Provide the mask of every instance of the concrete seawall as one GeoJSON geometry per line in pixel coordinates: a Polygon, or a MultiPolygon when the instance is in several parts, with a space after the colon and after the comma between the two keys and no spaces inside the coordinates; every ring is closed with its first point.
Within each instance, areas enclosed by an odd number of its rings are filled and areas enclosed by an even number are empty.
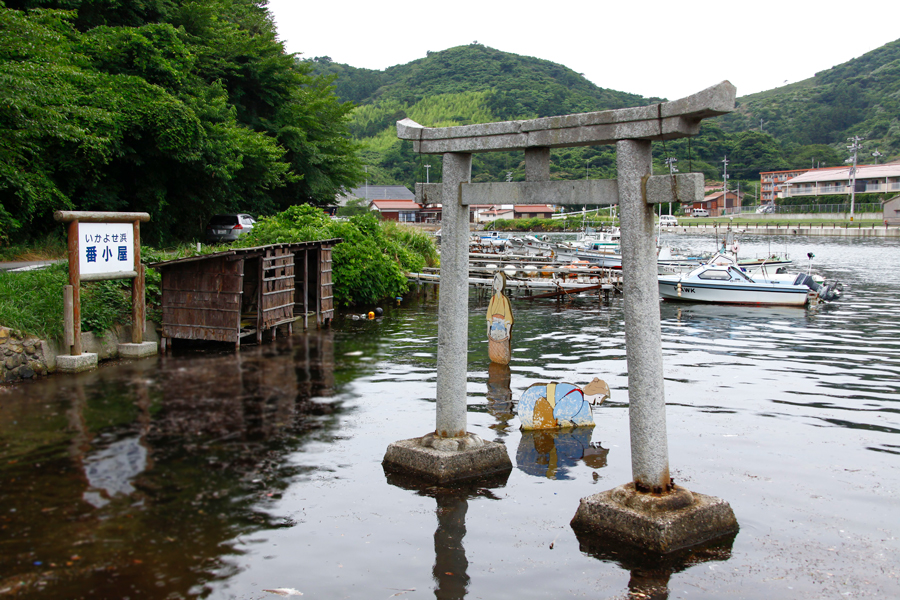
{"type": "MultiPolygon", "coordinates": [[[[68,352],[58,340],[43,340],[30,334],[0,326],[0,382],[11,382],[55,372],[57,368],[56,359],[58,355],[68,352]]],[[[131,326],[119,326],[114,330],[109,330],[100,335],[88,331],[82,332],[82,342],[85,353],[96,353],[100,361],[119,358],[118,344],[131,342],[131,326]]],[[[159,341],[155,323],[148,321],[144,337],[145,341],[159,341]]]]}
{"type": "Polygon", "coordinates": [[[869,237],[900,238],[900,227],[880,225],[828,224],[817,225],[805,223],[801,221],[789,222],[784,223],[752,225],[748,224],[737,224],[731,225],[727,223],[709,224],[680,224],[676,227],[668,227],[665,231],[685,233],[714,233],[723,232],[729,228],[748,234],[763,235],[792,235],[815,236],[858,237],[869,237]]]}

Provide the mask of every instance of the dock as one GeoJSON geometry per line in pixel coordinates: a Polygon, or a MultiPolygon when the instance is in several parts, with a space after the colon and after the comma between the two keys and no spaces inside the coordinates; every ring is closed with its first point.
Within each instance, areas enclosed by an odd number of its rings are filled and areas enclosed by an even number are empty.
{"type": "MultiPolygon", "coordinates": [[[[550,259],[528,256],[477,254],[470,254],[468,285],[477,289],[491,289],[494,271],[501,270],[507,274],[506,288],[523,298],[530,299],[571,296],[578,294],[595,293],[608,300],[611,294],[622,292],[622,270],[598,267],[574,267],[554,262],[550,259]]],[[[440,268],[426,268],[422,272],[406,274],[408,281],[418,286],[428,284],[436,285],[440,283],[440,268]]]]}

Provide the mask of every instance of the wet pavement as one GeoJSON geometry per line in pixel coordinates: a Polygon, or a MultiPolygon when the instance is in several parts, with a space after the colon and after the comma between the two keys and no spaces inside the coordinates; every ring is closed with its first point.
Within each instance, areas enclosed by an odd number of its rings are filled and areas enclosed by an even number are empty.
{"type": "MultiPolygon", "coordinates": [[[[331,329],[306,332],[235,352],[217,345],[180,345],[168,356],[110,363],[89,374],[60,375],[0,388],[0,598],[277,598],[294,590],[308,598],[760,598],[889,597],[900,595],[896,509],[900,476],[900,355],[898,243],[784,239],[793,256],[814,251],[822,271],[848,284],[842,301],[816,310],[662,304],[670,463],[678,484],[730,501],[742,529],[735,537],[663,558],[576,536],[569,526],[580,498],[631,480],[621,300],[514,301],[513,360],[508,369],[488,364],[483,318],[487,297],[470,296],[469,430],[506,445],[515,468],[508,476],[444,489],[383,473],[380,463],[389,442],[424,434],[434,426],[436,300],[412,296],[374,322],[339,317],[331,329]],[[521,434],[513,403],[532,382],[552,380],[586,384],[596,375],[610,383],[613,398],[596,410],[594,429],[521,434]]],[[[767,250],[771,240],[743,240],[744,251],[767,250]]],[[[708,239],[679,238],[702,249],[708,239]]]]}

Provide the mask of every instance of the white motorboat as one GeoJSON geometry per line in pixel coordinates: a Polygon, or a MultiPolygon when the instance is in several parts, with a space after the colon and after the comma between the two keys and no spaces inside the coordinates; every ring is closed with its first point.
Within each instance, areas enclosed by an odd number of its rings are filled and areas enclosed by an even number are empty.
{"type": "Polygon", "coordinates": [[[731,257],[718,254],[707,263],[686,274],[658,276],[660,295],[666,300],[734,304],[804,306],[810,302],[829,301],[838,297],[840,292],[836,284],[825,285],[816,282],[812,276],[802,273],[791,275],[781,273],[776,277],[766,278],[760,275],[754,278],[741,270],[731,257]]]}

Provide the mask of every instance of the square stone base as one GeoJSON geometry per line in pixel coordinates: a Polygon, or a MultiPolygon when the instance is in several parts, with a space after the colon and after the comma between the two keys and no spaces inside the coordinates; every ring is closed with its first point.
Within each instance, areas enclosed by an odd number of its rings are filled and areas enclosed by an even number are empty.
{"type": "Polygon", "coordinates": [[[503,444],[485,441],[481,447],[461,450],[443,450],[421,446],[421,438],[413,438],[395,442],[389,445],[382,463],[385,470],[418,478],[435,483],[442,484],[511,471],[512,467],[506,448],[503,444]]]}
{"type": "Polygon", "coordinates": [[[590,534],[606,538],[612,538],[633,546],[660,553],[667,553],[738,532],[739,527],[731,508],[725,500],[696,493],[690,493],[694,500],[686,506],[670,509],[652,506],[653,502],[644,502],[642,507],[633,508],[637,503],[628,506],[622,499],[635,494],[632,483],[597,494],[582,499],[570,526],[583,535],[590,534]]]}
{"type": "Polygon", "coordinates": [[[58,355],[56,358],[56,368],[58,372],[73,373],[91,370],[97,368],[98,364],[98,353],[83,353],[77,356],[69,355],[58,355]]]}
{"type": "Polygon", "coordinates": [[[158,354],[158,343],[149,341],[138,344],[134,343],[122,343],[118,344],[118,352],[120,358],[141,358],[158,354]]]}

